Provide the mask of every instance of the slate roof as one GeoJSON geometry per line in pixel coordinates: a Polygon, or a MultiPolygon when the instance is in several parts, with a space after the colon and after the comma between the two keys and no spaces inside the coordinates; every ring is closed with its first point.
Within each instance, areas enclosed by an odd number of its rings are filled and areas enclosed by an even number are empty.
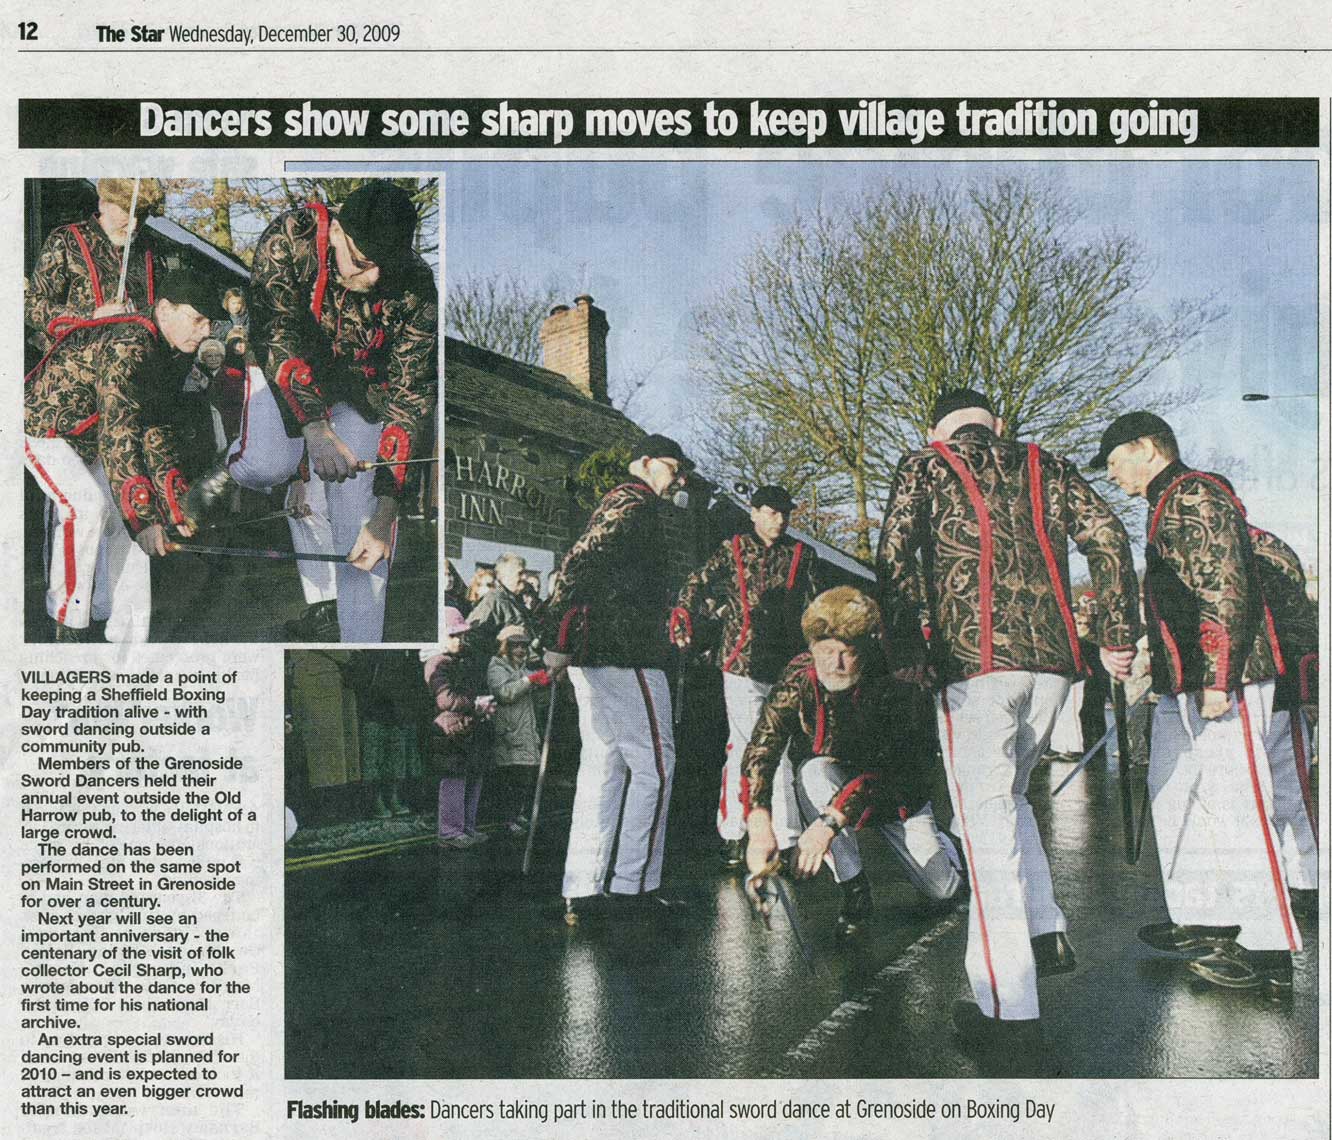
{"type": "Polygon", "coordinates": [[[448,336],[444,340],[443,368],[446,421],[452,419],[505,426],[508,431],[529,432],[551,438],[584,453],[621,443],[629,444],[646,433],[617,409],[590,399],[575,388],[563,375],[515,360],[448,336]]]}

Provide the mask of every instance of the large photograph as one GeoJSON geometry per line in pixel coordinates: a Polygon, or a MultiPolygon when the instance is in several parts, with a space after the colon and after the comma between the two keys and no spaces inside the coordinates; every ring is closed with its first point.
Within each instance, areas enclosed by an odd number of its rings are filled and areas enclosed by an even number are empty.
{"type": "Polygon", "coordinates": [[[437,403],[439,183],[435,180],[106,178],[31,180],[25,183],[25,627],[28,642],[257,641],[372,643],[435,638],[437,614],[437,403]]]}
{"type": "Polygon", "coordinates": [[[286,1078],[1314,1077],[1318,1076],[1317,669],[1318,168],[1311,161],[1042,161],[1038,162],[501,162],[448,164],[442,467],[446,587],[438,637],[413,654],[289,654],[287,683],[286,1078]]]}

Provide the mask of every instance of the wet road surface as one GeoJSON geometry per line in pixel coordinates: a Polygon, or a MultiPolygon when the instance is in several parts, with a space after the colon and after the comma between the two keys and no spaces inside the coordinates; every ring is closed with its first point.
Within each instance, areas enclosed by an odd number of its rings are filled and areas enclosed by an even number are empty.
{"type": "Polygon", "coordinates": [[[1070,769],[1060,762],[1037,770],[1031,793],[1079,961],[1077,973],[1041,982],[1045,1049],[1037,1055],[974,1059],[963,1052],[947,1024],[952,1001],[970,996],[962,967],[966,930],[966,905],[921,905],[877,835],[861,843],[877,901],[871,936],[847,947],[832,938],[841,893],[825,874],[793,892],[817,965],[811,976],[781,919],[770,933],[751,919],[736,877],[718,871],[712,832],[695,790],[676,784],[666,865],[666,887],[689,904],[685,910],[588,918],[572,929],[562,921],[559,880],[567,831],[569,788],[553,790],[530,881],[519,874],[524,839],[504,833],[467,852],[416,844],[390,855],[350,859],[287,874],[286,1077],[301,1078],[848,1077],[1013,1076],[1088,1077],[1317,1076],[1318,947],[1314,923],[1306,923],[1293,1000],[1280,1004],[1255,993],[1219,991],[1193,978],[1180,959],[1156,954],[1133,938],[1138,925],[1165,917],[1150,830],[1137,868],[1123,859],[1117,784],[1101,760],[1050,804],[1049,791],[1070,769]]]}

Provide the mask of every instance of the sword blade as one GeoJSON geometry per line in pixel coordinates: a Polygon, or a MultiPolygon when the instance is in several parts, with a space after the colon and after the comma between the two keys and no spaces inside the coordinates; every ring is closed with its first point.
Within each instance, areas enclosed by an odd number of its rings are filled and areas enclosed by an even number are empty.
{"type": "Polygon", "coordinates": [[[1112,696],[1117,743],[1121,812],[1124,837],[1125,861],[1131,865],[1136,862],[1135,847],[1135,834],[1131,777],[1131,758],[1124,689],[1122,682],[1112,682],[1112,696]]]}
{"type": "MultiPolygon", "coordinates": [[[[1055,789],[1051,794],[1052,798],[1060,793],[1095,757],[1107,743],[1110,736],[1117,730],[1112,725],[1094,745],[1083,754],[1074,767],[1055,789]]],[[[1127,706],[1127,711],[1131,711],[1143,700],[1145,692],[1127,706]]]]}
{"type": "Polygon", "coordinates": [[[811,975],[816,973],[812,952],[805,939],[800,925],[794,905],[789,896],[784,884],[779,875],[773,877],[772,881],[775,892],[784,911],[800,952],[811,975]]]}
{"type": "Polygon", "coordinates": [[[548,762],[552,736],[556,698],[556,681],[552,679],[549,689],[549,701],[542,747],[535,790],[522,866],[522,875],[529,875],[537,828],[540,808],[548,762]]]}
{"type": "Polygon", "coordinates": [[[318,553],[303,553],[273,549],[229,547],[193,544],[172,543],[167,544],[168,553],[188,553],[267,560],[287,560],[344,563],[348,560],[346,555],[318,553]]]}

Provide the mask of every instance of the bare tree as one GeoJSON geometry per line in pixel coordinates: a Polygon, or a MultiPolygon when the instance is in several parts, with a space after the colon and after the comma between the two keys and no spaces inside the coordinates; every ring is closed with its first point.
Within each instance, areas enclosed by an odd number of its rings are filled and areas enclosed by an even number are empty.
{"type": "MultiPolygon", "coordinates": [[[[168,181],[168,217],[249,265],[257,240],[268,223],[279,214],[314,201],[338,203],[368,178],[244,179],[174,179],[168,181]]],[[[419,214],[415,249],[429,260],[438,247],[439,223],[438,181],[412,178],[391,180],[407,189],[419,214]]]]}
{"type": "Polygon", "coordinates": [[[449,279],[445,302],[445,325],[449,334],[469,343],[529,364],[537,365],[541,363],[540,327],[553,308],[572,292],[567,284],[553,278],[538,286],[513,273],[499,271],[486,274],[473,274],[449,279]]]}
{"type": "Polygon", "coordinates": [[[870,496],[883,494],[899,455],[921,444],[934,401],[945,388],[963,385],[985,390],[1011,432],[1068,454],[1088,449],[1105,423],[1134,397],[1160,364],[1186,349],[1224,311],[1208,299],[1179,300],[1165,313],[1152,312],[1140,302],[1153,269],[1132,237],[1110,234],[1082,237],[1078,209],[1064,194],[1029,180],[1006,178],[954,190],[912,191],[890,184],[838,210],[799,216],[752,252],[732,286],[697,315],[699,366],[720,399],[793,441],[789,446],[849,484],[857,556],[870,556],[870,496]]]}

